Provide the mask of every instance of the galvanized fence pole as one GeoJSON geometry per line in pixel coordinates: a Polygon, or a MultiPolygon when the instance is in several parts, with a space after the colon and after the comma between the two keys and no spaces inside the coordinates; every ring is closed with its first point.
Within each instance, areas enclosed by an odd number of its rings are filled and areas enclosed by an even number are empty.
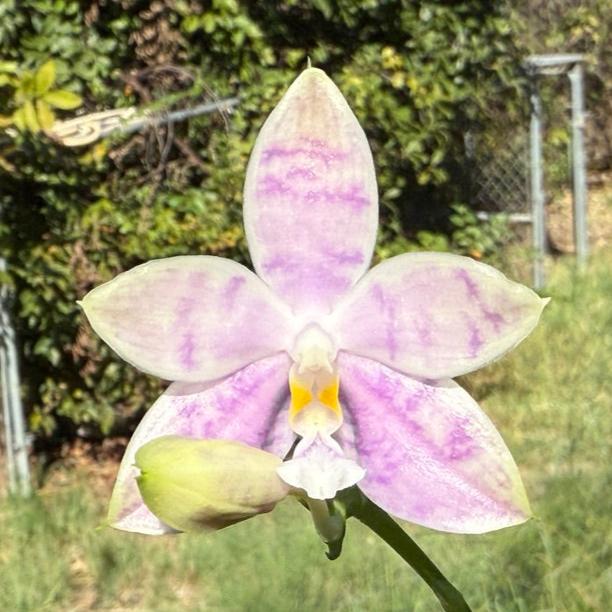
{"type": "Polygon", "coordinates": [[[542,109],[537,84],[537,78],[535,75],[532,80],[530,134],[530,167],[533,244],[534,251],[533,264],[533,280],[534,288],[541,289],[545,283],[544,259],[546,252],[545,197],[543,178],[542,133],[542,109]]]}
{"type": "Polygon", "coordinates": [[[8,389],[9,385],[8,376],[8,363],[6,351],[4,343],[0,341],[0,377],[2,408],[4,436],[5,456],[9,491],[14,492],[17,487],[17,476],[15,470],[13,432],[8,389]]]}
{"type": "Polygon", "coordinates": [[[583,67],[581,62],[577,62],[568,73],[571,86],[572,128],[572,168],[573,188],[574,234],[578,266],[584,269],[588,255],[587,191],[586,168],[586,157],[584,143],[585,115],[584,106],[583,75],[583,67]]]}
{"type": "MultiPolygon", "coordinates": [[[[31,486],[24,412],[21,399],[17,349],[14,329],[12,325],[9,308],[10,298],[8,287],[0,287],[0,359],[2,394],[7,460],[7,465],[9,472],[9,486],[12,493],[27,495],[31,492],[31,486]]],[[[5,261],[0,258],[0,270],[4,271],[6,267],[5,261]]]]}

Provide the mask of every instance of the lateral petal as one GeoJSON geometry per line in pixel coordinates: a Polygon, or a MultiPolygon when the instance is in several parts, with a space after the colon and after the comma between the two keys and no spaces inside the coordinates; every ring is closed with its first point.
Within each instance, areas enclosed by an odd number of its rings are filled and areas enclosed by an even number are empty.
{"type": "Polygon", "coordinates": [[[199,439],[218,439],[231,440],[277,452],[281,457],[289,451],[291,440],[282,449],[274,432],[278,411],[286,409],[288,394],[287,380],[290,362],[286,355],[281,354],[256,362],[217,383],[172,383],[147,412],[130,440],[121,463],[109,506],[108,523],[118,529],[156,535],[171,532],[171,528],[159,521],[144,505],[136,481],[139,472],[134,464],[137,450],[151,440],[162,436],[175,435],[199,439]]]}
{"type": "Polygon", "coordinates": [[[534,328],[548,299],[542,299],[528,287],[512,281],[492,267],[465,257],[442,253],[408,253],[383,261],[364,276],[334,313],[333,322],[337,335],[339,348],[379,361],[413,376],[431,379],[450,378],[472,371],[499,357],[522,341],[534,328]]]}
{"type": "MultiPolygon", "coordinates": [[[[351,418],[350,425],[358,463],[366,469],[366,476],[358,485],[374,502],[397,517],[438,530],[459,533],[482,533],[521,523],[530,517],[530,508],[517,467],[509,451],[495,427],[466,391],[450,380],[435,382],[422,382],[408,377],[383,365],[358,356],[340,353],[339,360],[344,405],[351,418]]],[[[351,436],[342,436],[341,444],[345,445],[351,436]]]]}
{"type": "Polygon", "coordinates": [[[139,369],[168,380],[194,382],[221,378],[254,361],[284,350],[292,338],[292,322],[288,311],[257,276],[243,266],[230,260],[208,256],[183,256],[151,261],[141,265],[92,290],[82,301],[82,307],[94,330],[124,359],[139,369]]]}
{"type": "Polygon", "coordinates": [[[248,166],[244,194],[244,213],[246,233],[253,263],[259,275],[298,312],[310,314],[328,313],[336,302],[368,268],[374,246],[378,221],[377,187],[372,156],[364,133],[348,104],[336,86],[322,70],[312,68],[306,70],[295,80],[266,121],[256,141],[248,166]]]}

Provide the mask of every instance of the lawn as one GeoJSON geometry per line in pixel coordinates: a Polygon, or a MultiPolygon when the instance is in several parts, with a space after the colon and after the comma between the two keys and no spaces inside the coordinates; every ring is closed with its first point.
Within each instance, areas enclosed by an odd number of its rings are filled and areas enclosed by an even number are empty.
{"type": "MultiPolygon", "coordinates": [[[[537,331],[510,356],[461,381],[475,395],[501,431],[519,464],[536,517],[525,525],[482,536],[457,536],[406,525],[407,529],[465,595],[475,611],[609,611],[612,598],[611,484],[612,396],[612,307],[612,253],[598,255],[585,275],[576,274],[569,260],[556,264],[546,294],[553,298],[537,331]]],[[[334,562],[327,561],[304,508],[288,500],[271,513],[211,535],[152,538],[95,528],[103,519],[108,492],[105,482],[89,473],[68,473],[29,500],[0,501],[0,610],[87,610],[328,611],[426,611],[438,609],[433,595],[394,553],[357,523],[351,521],[342,556],[334,562]]]]}

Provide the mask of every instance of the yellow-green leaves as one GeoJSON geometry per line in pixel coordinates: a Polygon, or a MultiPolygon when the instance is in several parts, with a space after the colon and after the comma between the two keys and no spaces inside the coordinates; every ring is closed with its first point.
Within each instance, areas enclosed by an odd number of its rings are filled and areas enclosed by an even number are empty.
{"type": "Polygon", "coordinates": [[[175,436],[164,436],[153,440],[141,447],[136,454],[136,464],[142,473],[137,479],[141,495],[146,505],[158,518],[171,527],[180,531],[196,531],[220,529],[258,514],[268,512],[290,492],[290,488],[279,478],[275,470],[281,463],[281,459],[273,454],[235,441],[194,439],[175,436]]]}
{"type": "Polygon", "coordinates": [[[35,105],[37,118],[40,126],[43,130],[49,129],[53,125],[55,121],[54,113],[44,99],[37,99],[35,105]]]}
{"type": "Polygon", "coordinates": [[[37,96],[41,96],[50,90],[55,81],[56,75],[55,63],[51,60],[48,60],[38,69],[34,75],[34,91],[37,96]]]}
{"type": "Polygon", "coordinates": [[[69,91],[63,90],[55,90],[47,93],[44,97],[44,99],[47,103],[55,108],[63,110],[69,110],[77,108],[82,105],[82,100],[80,96],[69,91]]]}
{"type": "Polygon", "coordinates": [[[54,60],[49,60],[44,63],[34,72],[20,72],[15,64],[11,62],[0,62],[0,86],[8,86],[13,88],[12,100],[9,104],[13,109],[12,115],[0,116],[0,128],[14,126],[21,131],[35,134],[42,130],[50,129],[55,121],[54,109],[69,110],[77,108],[82,105],[82,97],[68,90],[54,88],[56,81],[56,66],[54,60]]]}

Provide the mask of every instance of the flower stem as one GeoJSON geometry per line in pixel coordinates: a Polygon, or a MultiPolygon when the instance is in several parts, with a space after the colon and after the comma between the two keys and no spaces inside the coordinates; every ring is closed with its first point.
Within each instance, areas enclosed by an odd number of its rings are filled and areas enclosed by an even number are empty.
{"type": "Polygon", "coordinates": [[[305,502],[309,509],[316,529],[321,539],[328,547],[327,557],[331,560],[335,560],[340,555],[345,532],[345,517],[335,509],[336,508],[325,500],[306,498],[305,502]]]}
{"type": "Polygon", "coordinates": [[[360,503],[351,505],[350,514],[371,529],[402,557],[413,568],[432,590],[438,599],[443,609],[447,612],[471,612],[470,608],[461,594],[444,576],[437,567],[407,533],[384,511],[362,494],[360,503]]]}

